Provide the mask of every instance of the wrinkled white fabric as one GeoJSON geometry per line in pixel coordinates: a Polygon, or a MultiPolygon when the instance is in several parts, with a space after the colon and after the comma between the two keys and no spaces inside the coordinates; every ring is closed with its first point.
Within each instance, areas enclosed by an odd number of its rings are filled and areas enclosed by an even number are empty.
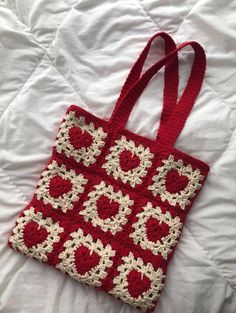
{"type": "MultiPolygon", "coordinates": [[[[0,294],[0,313],[111,313],[129,313],[137,311],[105,294],[75,281],[46,265],[25,257],[7,247],[7,239],[19,213],[31,198],[42,170],[50,155],[52,146],[60,121],[69,105],[75,103],[100,117],[108,119],[125,78],[148,38],[158,30],[168,31],[178,43],[188,40],[197,40],[204,46],[207,56],[207,70],[203,86],[195,106],[177,143],[176,147],[210,164],[211,171],[205,186],[190,213],[182,236],[170,265],[165,287],[155,312],[162,313],[236,313],[236,307],[236,141],[236,95],[235,90],[236,70],[236,2],[217,0],[164,0],[79,0],[38,1],[1,0],[0,5],[0,63],[1,67],[0,84],[0,294]]],[[[157,130],[162,101],[163,75],[158,75],[149,85],[135,106],[127,126],[132,131],[153,138],[157,130]]],[[[192,53],[187,49],[180,55],[180,94],[183,89],[190,67],[192,53]]],[[[146,65],[161,57],[162,44],[153,49],[146,65]]]]}

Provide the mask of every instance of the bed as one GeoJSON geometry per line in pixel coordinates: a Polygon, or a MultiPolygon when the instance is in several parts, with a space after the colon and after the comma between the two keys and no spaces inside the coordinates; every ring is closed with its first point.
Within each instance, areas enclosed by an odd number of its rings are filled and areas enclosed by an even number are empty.
{"type": "MultiPolygon", "coordinates": [[[[136,310],[107,295],[75,281],[48,266],[13,251],[7,245],[8,236],[19,213],[31,198],[40,175],[50,155],[59,124],[68,106],[74,103],[99,116],[108,120],[126,75],[150,36],[161,30],[170,33],[178,44],[187,40],[197,40],[205,49],[207,57],[207,70],[202,89],[194,108],[176,144],[177,148],[208,163],[212,168],[205,186],[190,212],[180,241],[169,267],[166,283],[155,312],[160,313],[236,313],[236,104],[235,82],[236,78],[236,1],[184,0],[179,1],[159,0],[78,0],[38,1],[1,0],[0,5],[0,93],[1,97],[0,106],[0,313],[130,313],[136,310]]],[[[153,139],[157,128],[162,104],[163,72],[148,85],[133,112],[126,128],[153,139]]],[[[186,81],[192,58],[191,49],[186,49],[180,56],[180,95],[186,81]]],[[[146,67],[162,56],[163,45],[162,41],[152,49],[146,67]]]]}

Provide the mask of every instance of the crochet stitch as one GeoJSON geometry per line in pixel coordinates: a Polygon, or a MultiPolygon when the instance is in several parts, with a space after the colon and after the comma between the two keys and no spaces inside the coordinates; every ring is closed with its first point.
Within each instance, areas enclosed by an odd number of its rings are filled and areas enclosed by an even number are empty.
{"type": "Polygon", "coordinates": [[[154,35],[149,41],[131,70],[121,92],[109,121],[96,117],[83,109],[75,105],[69,107],[60,126],[53,148],[52,155],[41,175],[32,199],[20,215],[9,239],[9,246],[26,255],[53,266],[74,279],[100,289],[145,312],[149,313],[153,311],[163,289],[168,265],[180,236],[188,212],[205,181],[209,168],[207,164],[172,147],[182,129],[200,90],[205,70],[205,52],[197,42],[187,42],[177,48],[170,36],[163,32],[154,35]],[[133,133],[125,128],[128,118],[137,99],[152,77],[165,64],[164,104],[156,140],[152,140],[133,133]],[[177,103],[178,77],[178,61],[177,52],[188,45],[192,46],[195,56],[189,80],[182,96],[177,103]],[[141,76],[142,68],[153,40],[160,36],[165,40],[166,56],[151,67],[141,76]]]}

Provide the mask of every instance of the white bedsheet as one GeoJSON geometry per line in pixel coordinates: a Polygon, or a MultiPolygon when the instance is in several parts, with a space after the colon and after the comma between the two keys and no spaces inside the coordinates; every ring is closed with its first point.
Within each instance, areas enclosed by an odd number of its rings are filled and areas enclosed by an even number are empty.
{"type": "MultiPolygon", "coordinates": [[[[201,93],[178,141],[176,147],[210,164],[211,171],[205,186],[190,213],[179,244],[170,264],[166,284],[155,313],[236,313],[236,96],[235,88],[236,74],[236,1],[208,0],[103,0],[53,0],[6,0],[0,2],[0,219],[0,313],[129,313],[137,311],[105,294],[75,281],[48,266],[23,256],[7,247],[7,239],[17,216],[31,198],[41,172],[51,152],[51,148],[60,121],[70,103],[76,103],[98,116],[108,119],[126,75],[150,36],[160,30],[169,32],[178,43],[191,39],[199,41],[206,50],[208,67],[201,93]]],[[[127,127],[137,133],[153,138],[157,129],[162,100],[162,75],[153,80],[135,106],[127,127]]],[[[188,50],[180,55],[181,91],[189,71],[192,54],[188,50]]],[[[161,49],[154,48],[148,61],[155,61],[161,49]]]]}

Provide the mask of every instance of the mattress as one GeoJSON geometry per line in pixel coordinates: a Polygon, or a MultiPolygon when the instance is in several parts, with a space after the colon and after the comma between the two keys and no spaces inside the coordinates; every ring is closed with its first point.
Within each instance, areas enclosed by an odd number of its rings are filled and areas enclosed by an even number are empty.
{"type": "MultiPolygon", "coordinates": [[[[51,148],[61,120],[67,108],[73,103],[78,105],[97,116],[105,119],[109,118],[124,81],[131,67],[150,36],[161,30],[170,33],[177,43],[189,40],[196,40],[204,47],[207,57],[207,69],[202,89],[191,114],[176,144],[177,148],[208,163],[211,168],[205,187],[196,201],[188,216],[181,238],[169,267],[166,283],[155,312],[160,313],[236,313],[236,106],[235,82],[236,78],[236,2],[215,0],[164,0],[79,0],[38,1],[1,0],[0,5],[0,63],[1,67],[0,84],[0,295],[0,312],[5,313],[111,313],[129,313],[137,311],[104,293],[83,285],[54,269],[17,253],[7,247],[7,239],[19,213],[30,200],[40,175],[51,153],[51,148]]],[[[127,125],[129,130],[153,139],[157,130],[162,106],[163,71],[148,86],[137,102],[127,125]]],[[[192,58],[191,49],[185,49],[180,55],[180,80],[179,95],[183,91],[190,69],[192,58]]],[[[163,44],[161,40],[152,49],[145,67],[162,57],[163,44]]]]}

